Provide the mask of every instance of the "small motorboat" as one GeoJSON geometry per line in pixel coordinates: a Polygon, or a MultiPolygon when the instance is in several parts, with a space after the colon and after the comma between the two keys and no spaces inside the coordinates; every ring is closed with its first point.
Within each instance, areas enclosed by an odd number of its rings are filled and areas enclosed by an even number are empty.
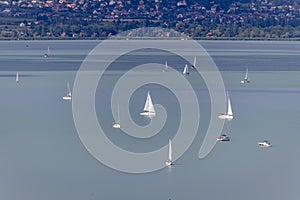
{"type": "Polygon", "coordinates": [[[225,133],[221,134],[218,138],[217,136],[217,141],[230,141],[230,136],[225,133]]]}
{"type": "Polygon", "coordinates": [[[271,147],[272,145],[269,141],[265,140],[263,141],[258,143],[259,146],[262,147],[271,147]]]}

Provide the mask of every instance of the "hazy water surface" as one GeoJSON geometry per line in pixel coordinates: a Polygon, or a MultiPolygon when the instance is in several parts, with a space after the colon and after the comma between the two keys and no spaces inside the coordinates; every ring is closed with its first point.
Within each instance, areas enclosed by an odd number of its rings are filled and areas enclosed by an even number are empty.
{"type": "MultiPolygon", "coordinates": [[[[75,128],[72,113],[72,103],[63,101],[61,96],[65,95],[67,82],[73,83],[78,68],[85,57],[98,43],[97,41],[6,41],[0,43],[0,89],[1,93],[0,114],[0,198],[7,200],[32,200],[39,199],[48,200],[117,199],[143,199],[147,200],[180,199],[229,199],[233,200],[250,199],[297,199],[300,195],[299,153],[300,129],[299,117],[300,109],[300,67],[300,42],[201,41],[201,43],[208,51],[221,71],[226,88],[230,93],[235,119],[224,127],[230,131],[231,141],[227,143],[218,143],[213,150],[205,159],[199,160],[198,154],[210,117],[210,103],[207,88],[193,73],[188,79],[196,85],[195,90],[200,102],[201,116],[200,127],[195,140],[186,153],[169,169],[165,169],[145,174],[129,174],[110,169],[93,158],[81,143],[75,128]],[[240,81],[244,75],[246,67],[248,67],[251,84],[241,86],[240,81]],[[273,148],[259,148],[257,143],[265,139],[271,140],[273,148]],[[50,58],[43,58],[49,45],[51,53],[50,58]],[[16,70],[20,75],[20,84],[15,83],[16,70]]],[[[110,106],[109,96],[115,80],[128,68],[117,66],[106,73],[107,84],[98,88],[96,96],[97,101],[98,119],[107,132],[107,137],[116,144],[125,149],[138,152],[146,152],[166,145],[168,138],[174,137],[180,118],[178,114],[178,103],[166,89],[155,85],[149,85],[137,90],[130,106],[131,115],[137,124],[144,125],[148,122],[139,116],[144,104],[146,92],[150,90],[154,102],[164,105],[168,113],[168,120],[162,132],[149,139],[143,140],[130,137],[117,130],[111,128],[112,114],[103,108],[101,104],[110,106]]],[[[171,66],[179,70],[182,66],[174,62],[171,66]]]]}

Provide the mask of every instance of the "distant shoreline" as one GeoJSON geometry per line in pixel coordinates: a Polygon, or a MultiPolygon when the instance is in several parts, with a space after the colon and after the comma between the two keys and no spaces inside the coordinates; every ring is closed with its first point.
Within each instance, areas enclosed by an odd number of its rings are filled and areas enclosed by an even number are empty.
{"type": "Polygon", "coordinates": [[[192,38],[188,37],[189,38],[175,37],[164,37],[166,38],[160,37],[118,37],[104,38],[106,37],[101,38],[83,37],[79,38],[65,37],[67,38],[55,37],[45,37],[41,38],[0,38],[0,41],[37,41],[42,40],[40,41],[51,40],[55,40],[68,41],[68,40],[72,41],[85,40],[89,40],[100,41],[109,39],[122,40],[127,40],[125,39],[132,40],[187,40],[185,39],[192,40],[205,40],[214,41],[212,40],[219,41],[300,41],[300,38],[250,38],[230,37],[215,37],[211,38],[205,37],[196,37],[192,38]]]}

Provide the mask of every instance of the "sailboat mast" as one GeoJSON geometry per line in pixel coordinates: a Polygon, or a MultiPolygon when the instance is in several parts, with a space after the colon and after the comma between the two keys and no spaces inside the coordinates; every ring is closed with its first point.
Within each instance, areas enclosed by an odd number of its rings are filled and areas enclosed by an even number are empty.
{"type": "Polygon", "coordinates": [[[16,83],[19,83],[19,75],[17,71],[16,76],[16,83]]]}
{"type": "Polygon", "coordinates": [[[68,81],[67,83],[67,95],[71,96],[71,91],[70,86],[68,81]]]}
{"type": "Polygon", "coordinates": [[[118,103],[117,112],[117,121],[120,122],[120,114],[119,105],[118,103]]]}
{"type": "Polygon", "coordinates": [[[169,161],[172,161],[172,147],[171,140],[169,140],[169,154],[168,156],[169,158],[168,157],[169,161]]]}

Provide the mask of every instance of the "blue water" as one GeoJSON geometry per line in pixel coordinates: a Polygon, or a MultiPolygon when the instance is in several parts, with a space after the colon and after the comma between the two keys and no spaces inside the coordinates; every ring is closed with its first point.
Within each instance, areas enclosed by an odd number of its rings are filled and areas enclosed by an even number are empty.
{"type": "MultiPolygon", "coordinates": [[[[177,160],[172,168],[144,174],[130,174],[117,171],[104,165],[92,157],[82,144],[77,133],[72,116],[72,102],[63,102],[61,98],[66,92],[66,84],[69,80],[72,86],[78,68],[85,57],[99,42],[93,41],[0,41],[0,88],[1,94],[0,113],[0,198],[5,200],[66,199],[78,200],[87,199],[143,199],[147,200],[172,199],[237,199],[272,199],[276,200],[287,199],[297,199],[300,195],[299,152],[300,128],[299,117],[300,81],[299,62],[300,42],[242,41],[200,41],[208,51],[221,71],[225,86],[230,93],[235,119],[227,125],[232,139],[229,143],[218,143],[210,154],[201,160],[197,157],[211,115],[209,107],[210,103],[207,90],[202,80],[192,73],[189,78],[192,83],[198,83],[194,88],[200,100],[201,116],[200,127],[194,142],[182,157],[177,160]],[[250,85],[241,85],[240,81],[244,74],[247,66],[251,81],[250,85]],[[273,148],[259,148],[257,142],[266,139],[273,143],[273,148]],[[16,70],[20,75],[20,85],[14,82],[16,70]],[[50,46],[51,55],[48,59],[42,56],[50,46]]],[[[166,126],[161,133],[149,139],[144,140],[131,137],[111,128],[113,119],[108,107],[112,86],[107,84],[98,88],[96,96],[97,101],[98,119],[108,132],[107,137],[116,144],[125,149],[136,152],[146,152],[166,145],[167,139],[174,137],[179,119],[176,115],[178,103],[166,89],[155,85],[149,85],[139,89],[132,100],[131,114],[137,124],[144,125],[148,122],[139,116],[145,100],[145,92],[150,89],[154,102],[164,105],[169,114],[166,126]]],[[[106,75],[108,83],[112,83],[126,71],[130,65],[115,64],[106,75]]],[[[176,69],[181,70],[180,58],[177,63],[169,63],[176,69]]],[[[140,62],[128,60],[134,66],[140,62]]],[[[141,61],[147,57],[140,57],[141,61]]]]}

